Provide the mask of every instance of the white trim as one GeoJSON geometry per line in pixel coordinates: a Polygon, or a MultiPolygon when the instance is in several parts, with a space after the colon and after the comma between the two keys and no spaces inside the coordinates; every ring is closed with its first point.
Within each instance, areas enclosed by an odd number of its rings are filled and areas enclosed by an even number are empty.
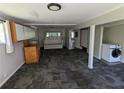
{"type": "Polygon", "coordinates": [[[101,31],[100,36],[100,40],[99,53],[99,59],[101,59],[102,53],[102,49],[103,37],[104,26],[101,26],[101,30],[100,28],[101,31]]]}
{"type": "Polygon", "coordinates": [[[101,58],[97,56],[94,55],[94,57],[100,60],[101,58]]]}
{"type": "Polygon", "coordinates": [[[20,68],[24,63],[20,64],[17,68],[18,69],[14,69],[16,70],[14,71],[7,77],[5,79],[0,85],[0,88],[4,85],[5,81],[6,83],[8,79],[20,68]]]}
{"type": "MultiPolygon", "coordinates": [[[[104,15],[108,13],[118,9],[122,7],[124,7],[124,4],[122,4],[120,5],[108,10],[109,11],[102,12],[102,13],[92,17],[85,20],[81,23],[77,24],[80,25],[86,22],[96,18],[104,15]]],[[[80,27],[80,26],[79,25],[79,27],[80,27]]]]}

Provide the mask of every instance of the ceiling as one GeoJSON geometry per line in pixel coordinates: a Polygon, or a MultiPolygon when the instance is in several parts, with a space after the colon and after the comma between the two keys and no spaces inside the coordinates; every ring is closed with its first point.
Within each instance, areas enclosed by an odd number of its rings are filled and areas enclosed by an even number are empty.
{"type": "Polygon", "coordinates": [[[47,3],[30,3],[14,4],[10,3],[12,4],[0,4],[0,13],[3,15],[5,15],[12,18],[13,20],[15,19],[23,23],[23,24],[36,25],[50,25],[54,24],[54,25],[58,24],[63,25],[75,25],[85,21],[94,17],[98,15],[100,15],[107,11],[108,11],[121,5],[122,4],[116,3],[60,3],[62,7],[63,8],[59,11],[51,11],[47,9],[47,3]]]}

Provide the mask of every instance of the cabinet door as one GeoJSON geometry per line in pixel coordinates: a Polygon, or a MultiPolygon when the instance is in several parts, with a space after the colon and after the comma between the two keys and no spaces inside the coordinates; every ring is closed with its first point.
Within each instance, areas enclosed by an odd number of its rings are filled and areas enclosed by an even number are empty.
{"type": "MultiPolygon", "coordinates": [[[[22,38],[18,40],[30,39],[35,38],[35,30],[28,27],[23,27],[23,30],[19,32],[21,33],[17,33],[22,36],[19,36],[19,38],[22,38]]],[[[18,29],[19,29],[19,28],[18,27],[18,29]]],[[[21,29],[22,29],[22,28],[21,27],[21,29]]]]}
{"type": "Polygon", "coordinates": [[[13,43],[15,43],[22,40],[31,39],[35,37],[35,30],[29,27],[23,26],[19,24],[17,24],[14,22],[10,22],[11,33],[12,37],[13,43]]]}
{"type": "Polygon", "coordinates": [[[30,38],[35,38],[35,33],[34,29],[31,29],[30,34],[30,38]]]}
{"type": "Polygon", "coordinates": [[[34,29],[32,29],[28,27],[24,27],[24,35],[25,39],[31,39],[35,37],[35,33],[34,29]]]}
{"type": "Polygon", "coordinates": [[[28,35],[27,27],[22,28],[24,29],[24,38],[27,39],[28,35]]]}
{"type": "Polygon", "coordinates": [[[25,59],[27,64],[36,63],[38,63],[39,59],[38,60],[37,47],[35,46],[32,46],[28,47],[24,47],[25,59]]]}
{"type": "Polygon", "coordinates": [[[24,35],[23,26],[18,24],[16,24],[16,30],[17,40],[19,41],[20,40],[24,40],[24,35]]]}
{"type": "Polygon", "coordinates": [[[24,27],[24,38],[26,39],[30,39],[30,28],[26,27],[24,27]]]}

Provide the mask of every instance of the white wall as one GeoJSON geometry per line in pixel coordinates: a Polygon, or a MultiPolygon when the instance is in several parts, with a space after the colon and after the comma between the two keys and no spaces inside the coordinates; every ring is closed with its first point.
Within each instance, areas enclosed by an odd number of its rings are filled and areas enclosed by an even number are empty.
{"type": "Polygon", "coordinates": [[[101,51],[103,38],[103,26],[96,26],[95,31],[95,36],[94,49],[94,57],[99,58],[97,59],[101,59],[101,51]]]}
{"type": "Polygon", "coordinates": [[[5,45],[3,44],[0,45],[0,88],[10,77],[11,76],[16,72],[14,71],[18,71],[16,70],[21,67],[24,63],[23,47],[23,43],[21,42],[19,43],[18,43],[14,45],[15,49],[14,53],[8,54],[6,54],[5,49],[5,45]]]}
{"type": "Polygon", "coordinates": [[[123,25],[119,25],[110,27],[104,29],[103,40],[104,43],[108,43],[119,44],[122,46],[122,55],[121,59],[124,63],[124,23],[123,25]]]}
{"type": "MultiPolygon", "coordinates": [[[[55,29],[51,29],[53,30],[46,28],[41,28],[43,29],[39,29],[38,32],[39,43],[42,48],[43,46],[45,34],[47,31],[61,31],[62,33],[62,35],[64,39],[64,46],[68,48],[69,46],[69,30],[72,30],[70,29],[59,29],[61,28],[55,29]]],[[[79,37],[75,38],[75,47],[79,49],[82,49],[80,45],[80,30],[75,30],[78,32],[78,36],[79,37]]]]}
{"type": "Polygon", "coordinates": [[[50,28],[52,29],[48,28],[42,28],[41,30],[41,27],[38,31],[38,35],[40,47],[43,47],[44,46],[44,42],[45,34],[46,32],[55,31],[60,31],[62,33],[63,41],[63,42],[64,47],[66,43],[65,42],[65,36],[66,38],[65,32],[66,30],[62,28],[50,28]]]}

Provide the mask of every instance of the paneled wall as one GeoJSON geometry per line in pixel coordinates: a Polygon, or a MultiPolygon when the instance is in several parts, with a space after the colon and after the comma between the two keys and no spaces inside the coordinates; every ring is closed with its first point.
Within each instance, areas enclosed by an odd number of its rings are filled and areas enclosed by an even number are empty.
{"type": "Polygon", "coordinates": [[[15,51],[14,49],[14,53],[8,54],[6,54],[6,49],[5,51],[6,47],[5,49],[5,44],[0,44],[0,86],[2,86],[5,82],[6,81],[14,74],[17,70],[18,69],[24,64],[24,60],[23,49],[23,43],[21,42],[17,43],[14,45],[15,51]]]}

